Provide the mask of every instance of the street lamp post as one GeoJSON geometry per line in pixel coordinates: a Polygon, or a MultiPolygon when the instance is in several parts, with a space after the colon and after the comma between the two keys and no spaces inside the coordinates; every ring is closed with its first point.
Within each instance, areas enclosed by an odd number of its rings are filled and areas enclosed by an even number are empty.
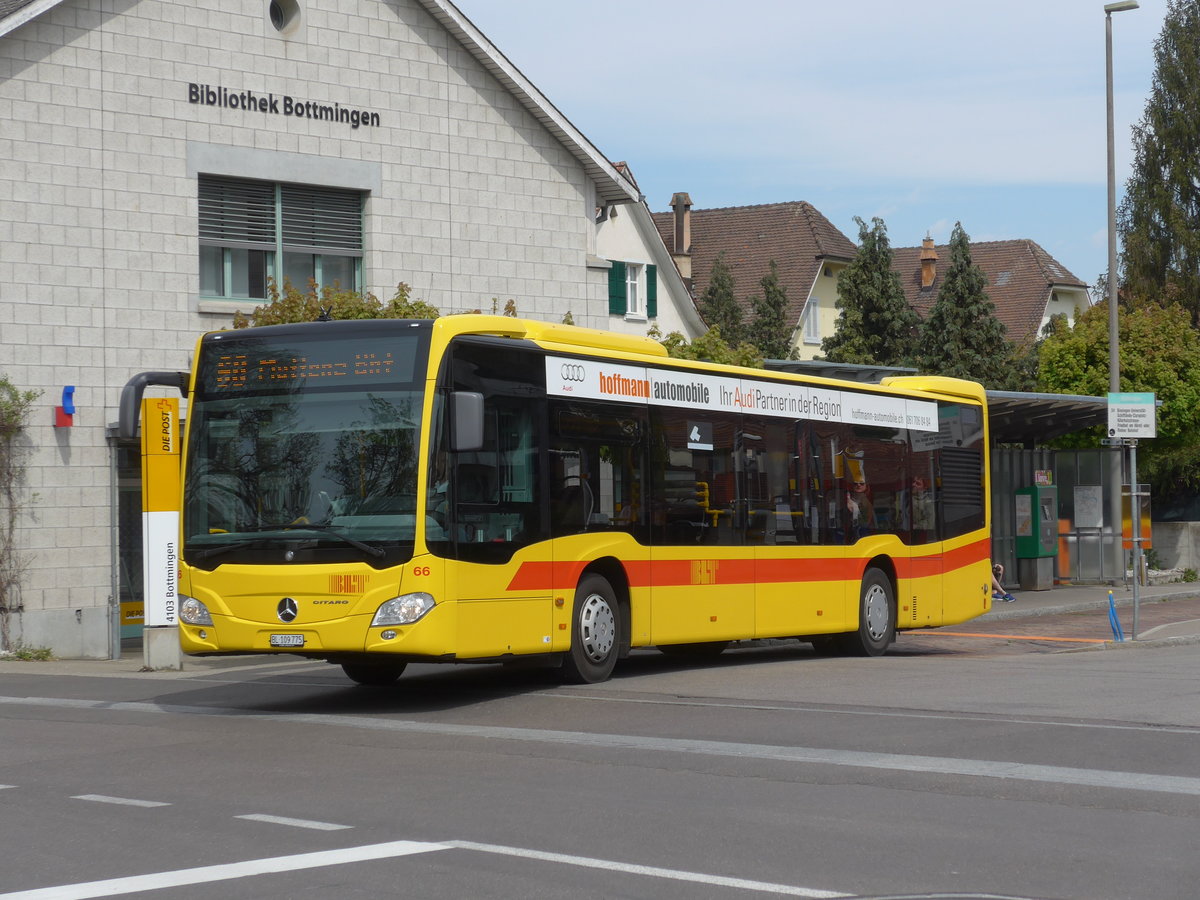
{"type": "MultiPolygon", "coordinates": [[[[1106,46],[1107,172],[1107,218],[1108,262],[1107,285],[1109,312],[1109,389],[1112,394],[1120,392],[1120,372],[1118,326],[1118,286],[1117,263],[1115,159],[1112,46],[1112,13],[1137,9],[1140,4],[1135,0],[1122,0],[1105,4],[1106,46]]],[[[1113,526],[1113,543],[1112,558],[1123,581],[1125,569],[1122,520],[1123,453],[1115,449],[1111,451],[1110,480],[1110,515],[1113,526]]],[[[1137,638],[1138,585],[1137,526],[1140,513],[1135,474],[1131,479],[1131,516],[1134,523],[1135,548],[1135,567],[1133,579],[1134,603],[1134,619],[1133,638],[1137,638]]],[[[1131,463],[1135,458],[1135,451],[1131,450],[1131,463]]]]}
{"type": "Polygon", "coordinates": [[[1106,24],[1106,96],[1107,118],[1107,159],[1108,271],[1107,284],[1109,308],[1109,391],[1120,392],[1120,379],[1118,332],[1117,251],[1116,228],[1116,190],[1115,167],[1112,38],[1112,13],[1139,8],[1138,0],[1121,0],[1104,5],[1106,24]]]}

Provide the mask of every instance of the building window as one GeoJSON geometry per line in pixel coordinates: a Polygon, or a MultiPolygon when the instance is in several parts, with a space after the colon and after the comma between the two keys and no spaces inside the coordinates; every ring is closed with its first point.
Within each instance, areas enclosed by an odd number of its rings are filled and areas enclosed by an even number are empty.
{"type": "Polygon", "coordinates": [[[657,269],[656,265],[617,261],[612,261],[609,273],[609,315],[618,315],[641,320],[657,317],[657,269]]]}
{"type": "Polygon", "coordinates": [[[642,302],[641,292],[639,288],[642,266],[638,264],[628,263],[626,267],[626,294],[627,302],[626,315],[630,317],[644,317],[645,313],[642,302]]]}
{"type": "Polygon", "coordinates": [[[821,339],[820,328],[820,314],[819,302],[816,297],[810,297],[806,306],[804,317],[804,330],[803,335],[805,343],[820,343],[821,339]]]}
{"type": "Polygon", "coordinates": [[[268,277],[276,280],[281,288],[286,279],[302,291],[307,289],[310,278],[320,286],[337,286],[346,290],[361,290],[363,239],[362,212],[363,195],[355,191],[199,176],[200,296],[233,299],[266,299],[268,277]]]}

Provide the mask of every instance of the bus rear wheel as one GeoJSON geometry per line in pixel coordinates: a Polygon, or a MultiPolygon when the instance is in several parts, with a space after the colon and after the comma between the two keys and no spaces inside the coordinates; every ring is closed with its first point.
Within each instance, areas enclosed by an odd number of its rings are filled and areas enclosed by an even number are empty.
{"type": "Polygon", "coordinates": [[[839,649],[848,655],[877,657],[883,655],[887,648],[894,641],[895,625],[895,600],[890,580],[880,569],[872,567],[866,570],[862,582],[860,596],[859,623],[857,631],[840,635],[838,641],[839,649]]]}
{"type": "Polygon", "coordinates": [[[359,685],[381,687],[391,686],[399,679],[406,667],[404,663],[373,664],[365,663],[343,663],[341,667],[346,676],[359,685]]]}
{"type": "Polygon", "coordinates": [[[572,631],[571,646],[563,661],[563,676],[566,681],[579,684],[602,682],[610,676],[618,656],[619,610],[615,593],[608,581],[599,575],[589,574],[582,579],[576,589],[572,617],[572,631]]]}

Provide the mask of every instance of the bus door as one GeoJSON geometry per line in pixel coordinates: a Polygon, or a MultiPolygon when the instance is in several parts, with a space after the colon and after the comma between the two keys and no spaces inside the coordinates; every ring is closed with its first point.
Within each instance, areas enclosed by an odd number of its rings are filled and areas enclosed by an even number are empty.
{"type": "Polygon", "coordinates": [[[553,638],[553,592],[549,574],[544,479],[540,448],[544,445],[544,366],[541,356],[498,340],[469,338],[455,344],[449,375],[453,390],[483,394],[484,436],[482,448],[444,453],[436,448],[431,464],[430,507],[446,510],[435,516],[442,529],[441,540],[429,540],[432,553],[456,560],[447,566],[447,594],[457,600],[458,653],[463,659],[546,652],[553,638]]]}
{"type": "Polygon", "coordinates": [[[990,597],[990,540],[987,530],[987,460],[983,409],[977,404],[939,402],[939,418],[938,447],[934,454],[937,483],[936,507],[942,553],[942,588],[939,625],[960,622],[979,614],[985,609],[990,597]]]}
{"type": "Polygon", "coordinates": [[[908,431],[909,449],[908,483],[903,505],[906,515],[902,534],[910,552],[910,577],[909,590],[898,595],[897,625],[910,627],[940,623],[942,619],[942,589],[944,554],[939,526],[942,482],[938,469],[936,448],[939,439],[937,433],[914,431],[908,431]]]}
{"type": "Polygon", "coordinates": [[[741,417],[691,409],[654,408],[651,412],[653,425],[649,451],[652,603],[651,644],[715,641],[746,638],[754,634],[754,551],[745,544],[747,505],[744,468],[734,458],[744,444],[740,431],[741,417]]]}
{"type": "Polygon", "coordinates": [[[746,466],[754,472],[748,483],[758,486],[752,499],[747,540],[755,546],[756,584],[756,634],[761,637],[795,635],[833,631],[848,627],[845,576],[844,501],[834,469],[844,443],[843,426],[829,426],[819,430],[812,423],[783,420],[746,421],[747,436],[764,436],[762,441],[745,440],[746,466]]]}
{"type": "Polygon", "coordinates": [[[584,567],[598,560],[618,560],[630,588],[629,637],[634,643],[643,644],[649,640],[649,561],[647,513],[644,491],[645,473],[646,408],[586,399],[549,399],[547,460],[549,512],[548,519],[559,594],[567,600],[584,567]]]}
{"type": "MultiPolygon", "coordinates": [[[[841,520],[838,530],[846,549],[845,577],[847,606],[852,627],[856,624],[863,573],[872,560],[879,560],[879,568],[894,570],[896,586],[896,614],[899,624],[907,624],[920,604],[920,592],[930,588],[936,589],[936,571],[940,570],[940,561],[928,549],[916,554],[911,541],[913,496],[909,468],[911,452],[909,431],[902,427],[853,424],[816,428],[822,448],[834,456],[835,504],[841,520]]],[[[937,596],[930,594],[926,606],[937,596]]]]}

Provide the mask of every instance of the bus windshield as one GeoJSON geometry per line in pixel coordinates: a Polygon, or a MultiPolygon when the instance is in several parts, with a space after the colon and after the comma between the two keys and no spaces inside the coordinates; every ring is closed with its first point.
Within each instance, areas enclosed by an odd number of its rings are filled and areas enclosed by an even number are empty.
{"type": "Polygon", "coordinates": [[[184,512],[184,559],[205,570],[227,563],[366,562],[377,567],[396,565],[412,556],[416,525],[416,481],[423,386],[417,373],[423,373],[428,330],[412,331],[390,339],[377,333],[371,347],[332,338],[331,330],[304,333],[301,325],[277,336],[237,335],[204,342],[191,408],[184,512]],[[322,337],[318,343],[304,340],[310,335],[322,337]]]}

